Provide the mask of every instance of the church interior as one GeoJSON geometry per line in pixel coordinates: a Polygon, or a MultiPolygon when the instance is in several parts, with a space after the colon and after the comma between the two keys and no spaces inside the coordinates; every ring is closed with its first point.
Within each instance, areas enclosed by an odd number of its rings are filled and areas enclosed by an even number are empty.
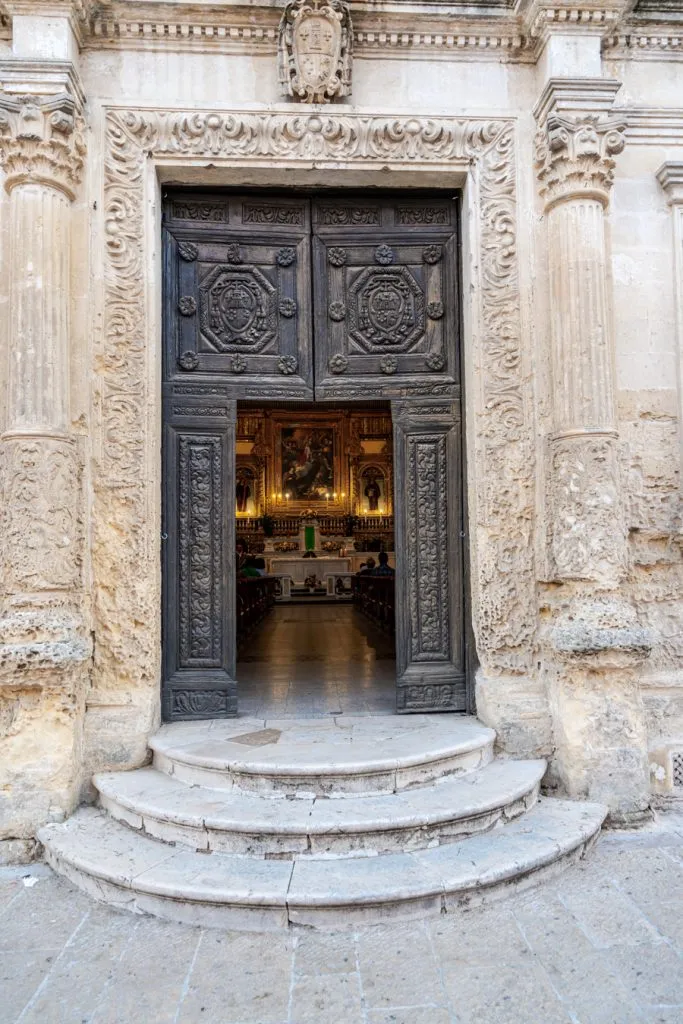
{"type": "Polygon", "coordinates": [[[339,405],[293,403],[261,404],[238,404],[235,465],[237,672],[242,713],[273,716],[393,712],[395,701],[395,575],[392,428],[390,405],[382,402],[339,405]]]}

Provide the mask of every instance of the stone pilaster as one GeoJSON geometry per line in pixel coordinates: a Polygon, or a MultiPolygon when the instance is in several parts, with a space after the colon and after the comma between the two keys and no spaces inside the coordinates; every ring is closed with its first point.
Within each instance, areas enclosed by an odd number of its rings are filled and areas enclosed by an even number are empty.
{"type": "Polygon", "coordinates": [[[608,280],[605,214],[614,172],[614,158],[624,147],[623,125],[617,120],[588,115],[574,118],[552,114],[538,132],[536,143],[536,165],[546,213],[548,241],[553,432],[549,439],[550,519],[550,566],[554,579],[615,582],[623,576],[626,565],[626,537],[620,495],[614,386],[612,323],[608,280]]]}
{"type": "Polygon", "coordinates": [[[0,153],[8,198],[9,234],[9,365],[5,422],[0,440],[0,488],[2,495],[0,650],[0,702],[12,711],[12,728],[3,739],[2,791],[11,794],[1,837],[28,839],[39,822],[68,813],[76,799],[79,781],[81,736],[90,644],[83,614],[82,578],[83,544],[82,460],[80,445],[71,430],[69,383],[70,378],[71,206],[81,179],[85,154],[83,123],[77,99],[66,91],[15,95],[6,81],[0,96],[0,153]]]}
{"type": "Polygon", "coordinates": [[[624,124],[615,116],[585,112],[586,98],[592,90],[603,102],[608,89],[574,81],[570,85],[554,82],[544,96],[536,141],[536,167],[547,227],[549,292],[552,431],[548,437],[546,466],[549,578],[562,587],[553,594],[554,621],[547,634],[549,694],[555,725],[555,775],[571,796],[599,799],[609,804],[614,820],[631,820],[642,813],[648,803],[646,740],[635,667],[649,653],[649,639],[619,591],[628,571],[628,551],[619,465],[619,443],[615,395],[615,363],[607,225],[607,214],[617,155],[624,149],[624,124]],[[578,112],[566,110],[579,97],[578,112]]]}
{"type": "Polygon", "coordinates": [[[677,378],[678,404],[678,422],[682,501],[683,508],[683,161],[666,161],[657,173],[657,179],[667,195],[672,213],[674,263],[673,267],[675,279],[674,284],[676,328],[677,378]]]}

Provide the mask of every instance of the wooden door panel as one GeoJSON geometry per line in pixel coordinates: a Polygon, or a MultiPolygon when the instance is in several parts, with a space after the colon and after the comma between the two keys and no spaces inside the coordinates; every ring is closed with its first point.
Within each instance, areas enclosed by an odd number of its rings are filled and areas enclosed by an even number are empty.
{"type": "Polygon", "coordinates": [[[202,393],[202,384],[180,383],[164,387],[164,428],[163,461],[164,496],[163,539],[163,712],[165,721],[226,717],[237,713],[235,670],[235,567],[234,478],[236,402],[228,397],[227,389],[215,384],[202,393]]]}
{"type": "Polygon", "coordinates": [[[394,422],[394,475],[398,499],[395,503],[397,614],[397,711],[404,712],[466,710],[462,530],[461,449],[459,404],[426,400],[391,403],[394,422]]]}
{"type": "Polygon", "coordinates": [[[313,204],[316,397],[326,399],[376,396],[453,395],[459,382],[457,275],[458,249],[454,202],[396,198],[372,204],[361,198],[355,204],[347,200],[336,208],[328,201],[313,204]]]}
{"type": "Polygon", "coordinates": [[[265,200],[247,196],[206,197],[193,196],[169,201],[165,204],[166,322],[167,336],[165,373],[167,380],[220,375],[238,398],[262,397],[265,386],[273,398],[311,398],[313,381],[310,300],[310,205],[307,199],[265,200]]]}

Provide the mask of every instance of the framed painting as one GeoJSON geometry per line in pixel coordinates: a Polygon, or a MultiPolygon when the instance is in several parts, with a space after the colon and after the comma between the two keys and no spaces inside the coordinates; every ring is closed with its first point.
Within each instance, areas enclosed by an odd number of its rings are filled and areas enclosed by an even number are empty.
{"type": "Polygon", "coordinates": [[[308,510],[321,515],[341,512],[347,503],[349,491],[348,472],[343,472],[343,422],[338,418],[332,418],[328,413],[321,416],[313,414],[302,418],[273,416],[274,445],[273,478],[267,485],[271,497],[279,508],[299,513],[308,510]]]}

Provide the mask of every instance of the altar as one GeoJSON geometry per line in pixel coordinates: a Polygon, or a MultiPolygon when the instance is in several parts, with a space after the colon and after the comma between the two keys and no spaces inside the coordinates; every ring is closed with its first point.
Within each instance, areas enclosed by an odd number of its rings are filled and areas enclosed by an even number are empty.
{"type": "Polygon", "coordinates": [[[269,574],[281,576],[290,576],[295,585],[304,584],[305,580],[313,574],[320,580],[325,580],[328,575],[347,574],[353,571],[352,564],[352,558],[339,556],[335,557],[320,556],[313,558],[296,554],[290,555],[274,555],[266,559],[267,570],[269,574]]]}

